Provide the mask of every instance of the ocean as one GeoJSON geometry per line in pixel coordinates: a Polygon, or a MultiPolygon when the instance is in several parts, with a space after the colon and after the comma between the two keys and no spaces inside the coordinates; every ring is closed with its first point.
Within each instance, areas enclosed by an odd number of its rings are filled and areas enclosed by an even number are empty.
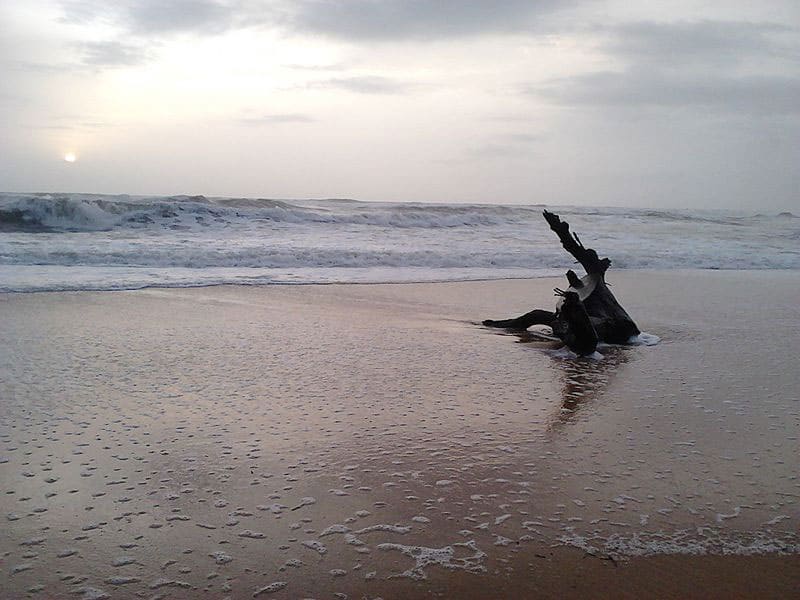
{"type": "Polygon", "coordinates": [[[614,269],[800,269],[800,219],[790,213],[758,214],[728,211],[638,209],[532,205],[478,205],[364,202],[344,199],[292,200],[190,196],[147,196],[43,193],[31,194],[4,193],[0,195],[0,292],[107,290],[235,284],[387,283],[522,278],[558,275],[574,265],[540,215],[544,207],[563,216],[589,247],[612,259],[614,269]]]}

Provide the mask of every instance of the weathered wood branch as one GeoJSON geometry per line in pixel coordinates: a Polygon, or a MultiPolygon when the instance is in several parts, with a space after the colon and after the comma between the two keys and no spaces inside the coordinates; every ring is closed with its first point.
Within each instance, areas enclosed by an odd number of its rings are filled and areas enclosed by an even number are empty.
{"type": "Polygon", "coordinates": [[[556,289],[556,293],[560,298],[555,312],[537,309],[516,318],[500,320],[487,320],[483,322],[485,326],[522,330],[537,324],[550,326],[555,334],[572,350],[580,355],[588,355],[595,351],[598,341],[619,344],[628,343],[632,337],[636,336],[641,332],[634,322],[618,302],[606,284],[604,277],[612,262],[607,258],[600,258],[595,250],[584,246],[577,234],[570,232],[568,223],[560,219],[558,215],[545,210],[543,214],[550,227],[556,234],[564,247],[586,270],[587,275],[581,279],[570,269],[566,274],[570,287],[564,291],[556,289]]]}
{"type": "Polygon", "coordinates": [[[555,312],[538,309],[535,309],[519,317],[502,320],[487,320],[483,321],[483,325],[514,330],[524,330],[534,325],[543,325],[552,326],[555,316],[555,312]]]}
{"type": "Polygon", "coordinates": [[[600,259],[594,250],[585,248],[576,233],[571,233],[567,222],[561,220],[557,214],[544,210],[543,214],[550,227],[558,236],[565,250],[571,254],[584,268],[587,274],[604,274],[611,264],[611,261],[607,258],[600,259]]]}

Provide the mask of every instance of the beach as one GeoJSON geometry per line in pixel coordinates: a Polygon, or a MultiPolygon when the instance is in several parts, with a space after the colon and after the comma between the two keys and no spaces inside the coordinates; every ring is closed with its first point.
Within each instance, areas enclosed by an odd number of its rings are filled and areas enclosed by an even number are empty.
{"type": "Polygon", "coordinates": [[[800,437],[800,377],[795,344],[800,334],[799,271],[611,270],[611,288],[643,331],[662,340],[654,346],[600,347],[601,359],[576,359],[535,336],[522,337],[484,328],[479,322],[554,306],[553,288],[566,285],[563,278],[435,283],[242,286],[0,294],[0,483],[4,523],[2,597],[67,598],[579,598],[779,598],[800,593],[800,437]]]}

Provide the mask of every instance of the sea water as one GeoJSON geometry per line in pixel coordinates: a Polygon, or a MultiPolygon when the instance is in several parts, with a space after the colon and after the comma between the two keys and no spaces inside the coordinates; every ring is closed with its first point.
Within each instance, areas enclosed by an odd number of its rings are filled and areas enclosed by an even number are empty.
{"type": "Polygon", "coordinates": [[[478,205],[363,202],[343,199],[286,201],[267,199],[184,196],[154,197],[88,194],[5,194],[0,194],[0,291],[102,290],[230,284],[443,281],[535,277],[561,274],[574,264],[540,215],[545,207],[559,214],[577,231],[586,245],[611,258],[616,269],[800,269],[800,219],[789,213],[758,214],[727,211],[669,210],[493,204],[478,205]]]}

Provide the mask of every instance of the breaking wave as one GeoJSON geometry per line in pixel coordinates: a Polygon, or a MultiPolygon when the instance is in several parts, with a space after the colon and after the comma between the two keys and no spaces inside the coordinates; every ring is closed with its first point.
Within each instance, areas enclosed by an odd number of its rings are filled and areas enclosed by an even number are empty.
{"type": "MultiPolygon", "coordinates": [[[[84,289],[120,289],[151,286],[181,286],[235,283],[286,283],[432,281],[544,276],[562,273],[573,265],[541,218],[542,205],[473,205],[363,202],[345,199],[291,200],[189,196],[155,197],[65,193],[61,194],[0,194],[0,291],[26,291],[84,289]]],[[[792,215],[747,215],[716,211],[567,207],[553,207],[594,247],[611,256],[615,269],[800,269],[800,221],[792,215]]]]}
{"type": "Polygon", "coordinates": [[[509,222],[526,213],[539,213],[532,209],[509,207],[396,204],[379,205],[347,201],[331,201],[329,206],[302,206],[279,200],[210,198],[202,196],[176,196],[160,198],[133,198],[128,196],[64,195],[42,194],[0,197],[0,226],[5,231],[105,231],[116,228],[168,227],[205,227],[221,224],[264,221],[279,223],[344,224],[405,228],[443,228],[498,225],[509,222]]]}

